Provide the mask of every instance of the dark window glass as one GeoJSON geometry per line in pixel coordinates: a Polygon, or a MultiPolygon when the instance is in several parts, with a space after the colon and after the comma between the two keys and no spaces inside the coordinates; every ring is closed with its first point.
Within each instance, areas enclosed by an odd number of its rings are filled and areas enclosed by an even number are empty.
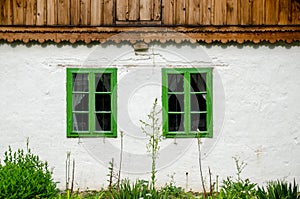
{"type": "Polygon", "coordinates": [[[88,90],[88,74],[80,74],[74,73],[73,76],[73,91],[82,92],[87,92],[88,90]]]}
{"type": "Polygon", "coordinates": [[[88,113],[73,113],[73,131],[87,131],[89,130],[88,123],[88,113]]]}
{"type": "Polygon", "coordinates": [[[88,99],[89,101],[88,96],[90,96],[86,93],[82,94],[72,94],[72,101],[73,107],[73,111],[88,111],[88,99]]]}
{"type": "Polygon", "coordinates": [[[95,94],[95,111],[110,111],[111,109],[111,99],[110,94],[95,94]]]}
{"type": "Polygon", "coordinates": [[[193,114],[192,112],[191,117],[191,131],[197,131],[198,128],[201,131],[205,131],[207,130],[206,125],[206,118],[207,114],[203,113],[199,114],[195,113],[193,114]]]}
{"type": "Polygon", "coordinates": [[[96,92],[110,92],[111,88],[110,90],[110,83],[111,79],[110,74],[95,74],[95,84],[96,92]]]}
{"type": "Polygon", "coordinates": [[[168,86],[169,92],[183,92],[184,88],[183,86],[184,84],[183,82],[184,78],[183,74],[168,74],[168,86]]]}
{"type": "Polygon", "coordinates": [[[169,130],[170,131],[184,131],[184,114],[168,114],[169,130]]]}
{"type": "Polygon", "coordinates": [[[190,97],[191,103],[190,107],[191,105],[191,111],[197,112],[202,111],[206,111],[206,95],[204,94],[191,94],[190,97]]]}
{"type": "Polygon", "coordinates": [[[206,74],[204,73],[200,74],[191,74],[191,92],[205,92],[206,90],[206,74]]]}
{"type": "Polygon", "coordinates": [[[168,97],[168,111],[171,112],[183,112],[184,110],[184,94],[169,94],[168,97]]]}
{"type": "Polygon", "coordinates": [[[95,122],[95,130],[98,131],[110,131],[111,129],[111,114],[107,113],[96,113],[95,122]]]}

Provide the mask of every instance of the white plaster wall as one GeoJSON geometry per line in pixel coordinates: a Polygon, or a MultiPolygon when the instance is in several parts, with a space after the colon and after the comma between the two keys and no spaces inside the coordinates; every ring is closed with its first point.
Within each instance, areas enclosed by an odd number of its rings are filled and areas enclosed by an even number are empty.
{"type": "MultiPolygon", "coordinates": [[[[131,45],[125,43],[119,44],[87,45],[56,45],[52,44],[38,45],[8,44],[0,43],[0,130],[1,134],[0,145],[1,159],[9,144],[15,149],[25,146],[26,138],[30,137],[30,145],[33,151],[54,168],[54,177],[61,189],[65,189],[65,167],[66,153],[71,151],[71,158],[76,160],[75,181],[76,187],[82,189],[96,189],[107,186],[108,162],[113,157],[118,164],[120,148],[120,136],[116,139],[103,138],[79,139],[66,138],[66,67],[118,67],[118,129],[125,132],[124,141],[123,177],[146,179],[150,178],[150,160],[145,147],[147,140],[140,130],[139,118],[145,120],[155,98],[161,99],[161,76],[160,72],[162,67],[214,67],[214,139],[202,139],[203,164],[206,181],[208,182],[208,167],[210,167],[214,179],[218,175],[220,180],[228,176],[235,176],[236,170],[232,157],[236,156],[248,163],[241,176],[261,184],[269,180],[286,178],[291,181],[294,177],[300,183],[300,131],[300,66],[300,44],[286,45],[216,45],[176,44],[151,44],[148,51],[135,53],[131,45]]],[[[198,162],[197,139],[164,139],[161,143],[161,150],[158,162],[158,185],[162,185],[170,180],[169,175],[175,174],[176,184],[188,189],[201,190],[198,162]]]]}

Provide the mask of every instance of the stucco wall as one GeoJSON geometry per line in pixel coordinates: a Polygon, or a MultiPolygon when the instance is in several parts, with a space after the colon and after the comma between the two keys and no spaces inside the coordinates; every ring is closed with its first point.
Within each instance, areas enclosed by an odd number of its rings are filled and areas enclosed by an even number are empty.
{"type": "MultiPolygon", "coordinates": [[[[34,44],[26,45],[17,43],[13,44],[0,43],[0,130],[1,134],[0,145],[1,156],[10,144],[14,149],[25,146],[26,138],[29,137],[32,150],[53,167],[55,180],[59,181],[59,188],[65,189],[65,167],[66,153],[71,151],[71,158],[76,160],[75,186],[82,189],[98,189],[107,185],[108,163],[113,157],[118,164],[120,148],[120,136],[116,139],[106,138],[74,139],[66,137],[66,67],[118,67],[118,129],[125,132],[124,140],[123,177],[150,179],[151,162],[145,147],[147,140],[140,130],[139,118],[145,120],[155,98],[161,99],[161,67],[213,67],[214,101],[214,138],[203,140],[202,148],[204,173],[208,184],[208,167],[210,167],[214,180],[217,174],[220,180],[228,176],[234,176],[236,172],[233,155],[248,163],[241,176],[258,183],[263,183],[269,180],[286,178],[291,181],[294,177],[300,183],[300,131],[300,66],[300,44],[262,45],[205,45],[184,43],[150,44],[148,51],[135,52],[131,44],[125,43],[117,44],[109,43],[101,45],[76,45],[34,44]]],[[[176,184],[188,189],[201,190],[198,164],[197,139],[164,139],[161,143],[161,150],[158,162],[158,185],[162,185],[170,180],[169,175],[175,174],[176,184]],[[186,177],[188,171],[188,184],[186,177]]]]}

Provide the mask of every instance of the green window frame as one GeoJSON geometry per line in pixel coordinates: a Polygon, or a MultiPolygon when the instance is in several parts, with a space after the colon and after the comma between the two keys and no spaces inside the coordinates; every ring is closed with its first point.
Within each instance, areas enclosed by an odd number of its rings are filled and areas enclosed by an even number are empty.
{"type": "Polygon", "coordinates": [[[211,138],[213,135],[213,97],[212,68],[162,68],[162,112],[163,132],[163,136],[167,138],[191,138],[202,137],[211,138]]]}
{"type": "Polygon", "coordinates": [[[67,137],[117,137],[117,68],[66,68],[67,94],[67,137]]]}

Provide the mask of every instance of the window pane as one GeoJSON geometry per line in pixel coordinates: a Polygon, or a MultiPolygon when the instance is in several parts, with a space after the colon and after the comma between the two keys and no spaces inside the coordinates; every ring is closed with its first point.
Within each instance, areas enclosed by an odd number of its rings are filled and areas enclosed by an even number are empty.
{"type": "Polygon", "coordinates": [[[169,130],[170,131],[184,131],[184,114],[168,114],[169,130]]]}
{"type": "Polygon", "coordinates": [[[171,112],[183,112],[184,110],[184,94],[169,94],[168,97],[168,111],[171,112]]]}
{"type": "Polygon", "coordinates": [[[190,97],[191,103],[191,111],[206,111],[206,95],[204,94],[191,94],[191,99],[190,97]]]}
{"type": "Polygon", "coordinates": [[[88,131],[88,113],[73,113],[73,131],[88,131]]]}
{"type": "Polygon", "coordinates": [[[74,73],[73,76],[73,91],[79,91],[83,92],[84,90],[84,92],[88,91],[88,74],[80,74],[74,73]]]}
{"type": "Polygon", "coordinates": [[[191,74],[191,92],[202,92],[206,91],[206,74],[204,73],[200,74],[191,74]]]}
{"type": "Polygon", "coordinates": [[[169,92],[183,92],[184,89],[183,88],[184,77],[183,74],[168,74],[168,86],[169,92]]]}
{"type": "Polygon", "coordinates": [[[82,94],[72,94],[72,99],[73,111],[88,111],[88,96],[90,96],[86,93],[82,94]]]}
{"type": "Polygon", "coordinates": [[[111,105],[110,94],[95,94],[95,110],[98,111],[110,111],[111,109],[111,105]]]}
{"type": "Polygon", "coordinates": [[[198,128],[201,131],[205,131],[207,130],[206,125],[206,115],[205,113],[197,114],[193,114],[192,112],[191,117],[191,131],[197,131],[198,128]]]}
{"type": "Polygon", "coordinates": [[[95,130],[98,131],[110,131],[111,129],[111,114],[107,113],[96,113],[95,122],[95,130]]]}
{"type": "Polygon", "coordinates": [[[112,75],[108,74],[95,74],[95,84],[96,92],[109,92],[110,90],[110,76],[112,75]]]}

